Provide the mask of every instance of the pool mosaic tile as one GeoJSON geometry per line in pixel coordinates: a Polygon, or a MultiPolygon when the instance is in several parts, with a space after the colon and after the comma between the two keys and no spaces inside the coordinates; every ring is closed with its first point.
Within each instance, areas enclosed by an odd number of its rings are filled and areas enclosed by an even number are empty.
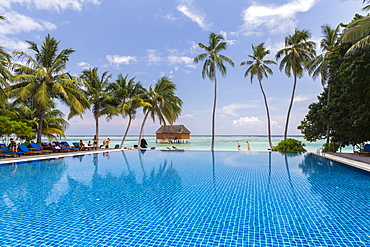
{"type": "Polygon", "coordinates": [[[19,165],[0,166],[0,246],[281,246],[370,246],[370,175],[311,154],[286,155],[278,153],[230,152],[169,152],[128,150],[107,155],[97,154],[86,155],[79,158],[66,158],[19,165]]]}

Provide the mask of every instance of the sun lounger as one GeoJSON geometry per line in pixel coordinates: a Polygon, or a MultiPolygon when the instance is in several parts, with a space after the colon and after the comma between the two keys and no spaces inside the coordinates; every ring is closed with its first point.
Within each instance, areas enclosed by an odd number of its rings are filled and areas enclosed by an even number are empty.
{"type": "Polygon", "coordinates": [[[43,153],[49,153],[49,154],[53,151],[50,149],[41,149],[39,145],[37,144],[29,144],[29,147],[33,149],[35,151],[41,151],[43,153]]]}
{"type": "Polygon", "coordinates": [[[69,144],[68,146],[62,143],[58,142],[54,142],[55,145],[53,145],[51,146],[55,146],[59,147],[59,149],[71,151],[76,151],[79,149],[69,147],[69,144]]]}
{"type": "MultiPolygon", "coordinates": [[[[82,147],[81,146],[81,150],[91,150],[95,148],[92,146],[84,147],[86,146],[82,147]]],[[[75,146],[74,147],[78,149],[78,143],[76,142],[71,143],[75,146]]]]}
{"type": "Polygon", "coordinates": [[[50,142],[49,146],[50,148],[53,152],[68,152],[71,150],[69,149],[61,148],[60,146],[54,145],[53,146],[50,142]]]}
{"type": "Polygon", "coordinates": [[[20,151],[24,152],[24,154],[40,154],[43,152],[39,151],[33,151],[29,150],[27,146],[23,144],[19,144],[18,147],[20,151]]]}
{"type": "Polygon", "coordinates": [[[0,148],[3,154],[7,154],[13,156],[17,156],[17,155],[19,156],[25,153],[23,152],[13,152],[9,150],[7,146],[4,146],[0,147],[0,148]]]}
{"type": "Polygon", "coordinates": [[[66,147],[71,149],[72,150],[78,151],[77,150],[79,149],[73,146],[74,145],[69,145],[69,143],[65,141],[61,142],[61,144],[65,146],[66,146],[66,147]]]}
{"type": "MultiPolygon", "coordinates": [[[[10,155],[5,154],[5,153],[2,153],[0,152],[0,156],[1,158],[4,158],[10,155]]],[[[1,151],[1,150],[0,150],[1,151]]]]}
{"type": "Polygon", "coordinates": [[[365,144],[364,146],[364,150],[362,152],[358,152],[359,155],[363,154],[370,155],[370,144],[365,144]]]}

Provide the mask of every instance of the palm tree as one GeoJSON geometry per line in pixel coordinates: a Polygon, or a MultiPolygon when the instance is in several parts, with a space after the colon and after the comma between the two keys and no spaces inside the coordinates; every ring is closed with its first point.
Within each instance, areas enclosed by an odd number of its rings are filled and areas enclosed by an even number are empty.
{"type": "MultiPolygon", "coordinates": [[[[345,55],[350,55],[355,53],[358,51],[365,49],[369,49],[370,47],[370,16],[368,15],[369,16],[354,19],[350,24],[348,24],[342,35],[341,42],[346,43],[354,43],[348,50],[345,55]]],[[[365,6],[363,9],[365,11],[369,11],[370,9],[370,4],[365,6]]],[[[370,0],[363,0],[363,3],[368,2],[366,3],[370,3],[370,0]]]]}
{"type": "Polygon", "coordinates": [[[266,66],[272,64],[276,64],[276,62],[271,60],[264,60],[264,57],[271,52],[265,48],[263,43],[259,44],[256,47],[252,45],[253,55],[248,55],[252,60],[242,62],[240,65],[250,65],[243,76],[246,77],[250,74],[250,79],[252,84],[254,76],[257,76],[261,91],[262,92],[266,109],[268,129],[268,134],[269,144],[272,151],[273,148],[271,137],[270,115],[266,96],[262,84],[262,80],[265,76],[267,78],[269,74],[274,74],[270,67],[266,66]]]}
{"type": "Polygon", "coordinates": [[[80,77],[83,79],[85,87],[85,92],[86,96],[92,107],[92,111],[95,122],[95,134],[98,138],[99,130],[99,118],[102,116],[107,115],[113,112],[114,108],[109,102],[112,101],[112,96],[108,92],[108,86],[110,85],[109,80],[112,75],[106,70],[100,77],[98,72],[98,68],[90,68],[83,71],[80,77]]]}
{"type": "Polygon", "coordinates": [[[216,33],[211,33],[209,37],[209,47],[199,42],[198,46],[206,52],[195,56],[194,61],[196,63],[205,60],[202,71],[202,75],[203,79],[207,77],[214,82],[214,99],[212,115],[212,134],[211,149],[213,152],[214,148],[215,122],[216,107],[217,97],[217,86],[216,69],[220,70],[221,73],[224,77],[226,74],[226,67],[223,62],[228,62],[231,66],[235,66],[233,62],[230,58],[218,53],[221,51],[226,49],[227,42],[223,41],[224,39],[222,35],[214,34],[216,33]]]}
{"type": "MultiPolygon", "coordinates": [[[[339,32],[339,24],[334,30],[328,25],[320,27],[322,28],[323,38],[321,41],[321,48],[323,52],[307,63],[308,72],[315,80],[319,74],[321,78],[321,82],[324,87],[329,79],[330,75],[329,66],[329,58],[333,51],[334,47],[338,44],[339,32]]],[[[330,97],[331,85],[328,85],[327,106],[330,102],[330,97]]],[[[327,138],[326,142],[329,143],[330,133],[330,127],[331,126],[327,125],[327,138]]]]}
{"type": "Polygon", "coordinates": [[[140,82],[135,82],[135,77],[129,79],[127,74],[124,78],[122,74],[119,74],[117,80],[113,83],[112,83],[108,89],[113,96],[116,101],[115,108],[116,112],[107,117],[111,118],[114,115],[120,114],[124,117],[128,116],[129,120],[123,137],[120,146],[121,149],[124,143],[124,142],[129,130],[132,121],[135,117],[138,108],[142,107],[148,104],[139,96],[146,92],[140,82]]]}
{"type": "MultiPolygon", "coordinates": [[[[2,49],[4,48],[0,46],[0,105],[4,105],[6,101],[7,97],[6,93],[4,89],[4,88],[8,86],[7,80],[9,79],[11,75],[8,69],[9,67],[11,57],[7,52],[2,49]]],[[[0,20],[5,20],[5,17],[0,15],[0,20]]]]}
{"type": "Polygon", "coordinates": [[[7,96],[5,90],[5,89],[8,85],[7,79],[8,80],[11,76],[11,75],[8,69],[9,68],[10,60],[11,57],[7,52],[2,49],[4,48],[0,46],[0,105],[3,106],[6,102],[7,96]]]}
{"type": "Polygon", "coordinates": [[[320,45],[323,52],[315,57],[307,63],[307,67],[309,75],[311,75],[315,80],[319,75],[321,78],[321,82],[324,87],[328,80],[330,75],[329,70],[329,58],[335,46],[337,45],[339,36],[339,31],[340,26],[339,25],[333,30],[329,25],[325,25],[321,26],[323,35],[320,45]]]}
{"type": "Polygon", "coordinates": [[[173,124],[178,118],[181,112],[182,101],[179,97],[175,95],[176,86],[168,77],[164,76],[154,85],[153,89],[151,85],[145,94],[144,99],[147,104],[143,108],[144,116],[141,127],[140,132],[138,143],[138,147],[140,147],[140,143],[142,136],[144,127],[148,116],[150,115],[154,123],[156,118],[158,118],[160,124],[173,124]]]}
{"type": "Polygon", "coordinates": [[[56,98],[70,107],[70,112],[68,118],[78,115],[82,116],[83,113],[89,104],[83,93],[79,90],[82,85],[80,78],[71,75],[65,71],[69,57],[74,51],[73,49],[63,49],[58,54],[58,47],[60,42],[48,35],[44,39],[41,47],[31,41],[26,41],[29,45],[29,49],[35,53],[33,57],[23,52],[15,51],[14,54],[21,58],[26,58],[26,64],[16,63],[14,65],[15,79],[16,83],[12,85],[9,92],[9,96],[15,98],[15,103],[18,104],[27,101],[32,101],[36,103],[37,111],[39,115],[38,120],[37,143],[41,143],[45,113],[54,102],[56,98]]]}
{"type": "Polygon", "coordinates": [[[301,31],[296,29],[293,35],[289,35],[289,36],[285,38],[285,47],[277,52],[276,57],[277,60],[282,58],[278,68],[282,71],[284,68],[285,74],[289,77],[293,75],[294,80],[292,93],[287,115],[284,136],[285,141],[287,137],[290,115],[291,110],[293,104],[296,86],[297,78],[301,78],[307,63],[309,61],[315,56],[315,43],[307,40],[311,37],[309,30],[303,30],[301,31]]]}
{"type": "MultiPolygon", "coordinates": [[[[0,113],[2,116],[6,116],[15,121],[24,122],[33,129],[36,134],[39,127],[39,116],[38,109],[34,106],[38,104],[27,102],[17,105],[8,105],[4,108],[0,108],[0,113]]],[[[55,108],[55,103],[45,110],[43,124],[42,135],[47,136],[49,140],[56,139],[56,140],[62,137],[65,137],[65,131],[69,124],[65,119],[65,114],[59,110],[55,108]]]]}

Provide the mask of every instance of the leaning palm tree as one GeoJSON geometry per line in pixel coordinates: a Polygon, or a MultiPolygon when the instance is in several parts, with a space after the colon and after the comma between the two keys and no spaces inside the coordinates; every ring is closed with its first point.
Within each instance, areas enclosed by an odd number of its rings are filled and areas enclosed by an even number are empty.
{"type": "Polygon", "coordinates": [[[293,74],[293,86],[291,98],[289,106],[286,120],[284,136],[285,141],[287,137],[290,115],[294,99],[295,91],[296,87],[297,79],[302,77],[303,73],[308,61],[310,61],[315,55],[315,43],[307,40],[311,37],[309,30],[298,30],[296,29],[293,35],[289,35],[289,36],[285,38],[285,47],[277,52],[276,57],[277,60],[282,59],[279,65],[279,69],[282,71],[284,69],[286,75],[289,77],[293,74]]]}
{"type": "Polygon", "coordinates": [[[268,129],[268,134],[269,144],[272,151],[273,147],[271,137],[271,125],[270,116],[267,99],[262,84],[262,80],[265,76],[267,78],[269,74],[274,74],[270,67],[266,66],[272,64],[276,64],[276,62],[271,60],[264,60],[264,57],[271,52],[265,48],[263,43],[259,44],[256,47],[252,45],[253,55],[248,55],[252,60],[242,62],[240,65],[250,65],[246,71],[244,77],[250,76],[251,84],[255,75],[258,80],[262,94],[263,94],[264,101],[266,109],[268,129]]]}
{"type": "Polygon", "coordinates": [[[181,112],[182,101],[179,97],[175,95],[176,86],[168,77],[164,76],[154,85],[154,89],[151,85],[143,97],[144,100],[147,104],[143,108],[144,116],[141,127],[140,132],[138,143],[138,147],[140,147],[140,143],[142,136],[145,124],[149,114],[154,122],[157,117],[160,124],[173,124],[178,118],[181,112]]]}
{"type": "MultiPolygon", "coordinates": [[[[320,27],[322,28],[323,38],[321,41],[321,48],[323,52],[308,62],[307,67],[309,75],[313,77],[313,80],[319,76],[321,77],[321,81],[323,88],[328,81],[330,76],[329,65],[329,60],[334,48],[338,43],[339,34],[339,30],[340,26],[338,25],[334,30],[328,25],[320,27]]],[[[328,85],[327,106],[330,102],[330,97],[331,85],[328,85]]],[[[330,133],[330,127],[331,126],[327,125],[327,138],[326,142],[329,143],[330,133]]]]}
{"type": "Polygon", "coordinates": [[[99,130],[99,117],[110,114],[114,110],[112,105],[109,103],[112,99],[112,96],[108,92],[109,80],[112,75],[106,70],[100,77],[99,75],[98,68],[90,68],[83,71],[80,77],[84,80],[85,92],[86,96],[90,103],[92,107],[92,111],[95,122],[95,134],[98,138],[99,130]]]}
{"type": "MultiPolygon", "coordinates": [[[[0,46],[0,105],[3,106],[4,106],[5,103],[7,98],[6,93],[4,89],[8,86],[7,80],[9,79],[11,75],[9,71],[9,67],[11,56],[5,51],[4,51],[3,47],[0,46]]],[[[5,17],[0,15],[0,20],[5,20],[5,17]]]]}
{"type": "Polygon", "coordinates": [[[37,143],[40,143],[43,131],[43,125],[45,116],[45,112],[49,109],[48,107],[53,104],[56,98],[70,107],[70,112],[68,118],[78,115],[82,116],[89,103],[84,95],[80,90],[82,84],[80,78],[71,75],[65,71],[69,57],[74,51],[73,49],[63,49],[58,54],[58,47],[60,42],[48,35],[45,38],[40,48],[36,43],[30,41],[26,41],[29,45],[29,49],[34,53],[34,57],[23,52],[15,51],[14,54],[20,59],[26,59],[26,63],[14,63],[15,83],[10,87],[9,96],[15,98],[14,103],[18,104],[30,100],[36,103],[39,115],[38,120],[37,143]]]}
{"type": "MultiPolygon", "coordinates": [[[[353,45],[347,50],[346,55],[350,55],[362,50],[366,49],[370,49],[370,17],[368,14],[366,17],[356,18],[349,24],[347,26],[343,33],[342,32],[341,42],[346,43],[353,43],[353,45]]],[[[370,11],[370,4],[366,6],[362,9],[365,11],[370,11]]],[[[366,3],[370,3],[370,0],[363,0],[363,3],[368,2],[366,3]]]]}
{"type": "Polygon", "coordinates": [[[11,79],[11,74],[9,71],[10,60],[11,56],[5,51],[4,52],[3,47],[0,46],[0,105],[3,106],[6,102],[7,96],[5,90],[5,88],[9,85],[7,81],[10,77],[11,79]]]}
{"type": "Polygon", "coordinates": [[[214,151],[214,146],[215,124],[216,109],[217,95],[217,86],[216,69],[220,70],[221,74],[225,76],[227,71],[224,62],[228,62],[231,66],[235,66],[233,62],[230,58],[218,53],[221,51],[226,49],[227,42],[223,41],[224,39],[222,35],[214,34],[216,33],[211,33],[209,37],[209,47],[201,43],[198,44],[200,48],[204,50],[205,52],[196,56],[194,59],[194,63],[205,60],[202,71],[202,75],[203,79],[207,77],[214,82],[214,98],[212,116],[212,131],[211,150],[214,151]]]}
{"type": "Polygon", "coordinates": [[[121,74],[119,74],[117,80],[109,86],[108,90],[109,90],[111,95],[114,97],[115,103],[115,112],[108,116],[108,118],[112,118],[115,115],[121,115],[124,117],[128,117],[129,119],[125,132],[120,145],[121,149],[127,136],[132,121],[135,117],[138,108],[142,107],[148,104],[140,97],[146,91],[143,87],[140,82],[135,82],[135,77],[128,79],[128,75],[124,76],[121,74]]]}

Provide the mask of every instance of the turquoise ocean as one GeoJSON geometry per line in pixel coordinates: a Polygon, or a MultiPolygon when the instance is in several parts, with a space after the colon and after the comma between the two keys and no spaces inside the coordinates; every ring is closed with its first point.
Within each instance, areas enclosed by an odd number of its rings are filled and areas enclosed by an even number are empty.
{"type": "MultiPolygon", "coordinates": [[[[237,141],[241,142],[241,151],[247,151],[247,146],[246,141],[250,142],[251,151],[269,151],[268,136],[258,135],[219,135],[215,137],[215,151],[238,151],[237,146],[237,141]]],[[[205,135],[192,135],[188,143],[178,143],[168,144],[160,143],[160,139],[156,141],[155,135],[146,135],[144,137],[147,142],[149,147],[155,147],[156,150],[165,150],[170,147],[174,146],[179,149],[190,150],[210,150],[211,140],[211,136],[205,135]]],[[[316,152],[325,142],[325,140],[309,143],[301,136],[288,136],[301,141],[306,145],[305,147],[308,152],[316,152]]],[[[99,137],[99,145],[101,145],[103,141],[109,137],[111,139],[110,148],[114,148],[116,144],[120,144],[123,136],[113,135],[103,135],[99,137]]],[[[73,141],[74,142],[82,140],[86,143],[92,140],[93,136],[85,136],[71,135],[62,140],[62,141],[66,140],[71,146],[73,141]]],[[[128,135],[124,143],[124,147],[131,148],[138,143],[138,135],[128,135]]],[[[272,139],[273,145],[277,145],[283,138],[283,136],[273,136],[272,139]]],[[[341,152],[353,152],[352,146],[343,148],[341,152]]]]}

